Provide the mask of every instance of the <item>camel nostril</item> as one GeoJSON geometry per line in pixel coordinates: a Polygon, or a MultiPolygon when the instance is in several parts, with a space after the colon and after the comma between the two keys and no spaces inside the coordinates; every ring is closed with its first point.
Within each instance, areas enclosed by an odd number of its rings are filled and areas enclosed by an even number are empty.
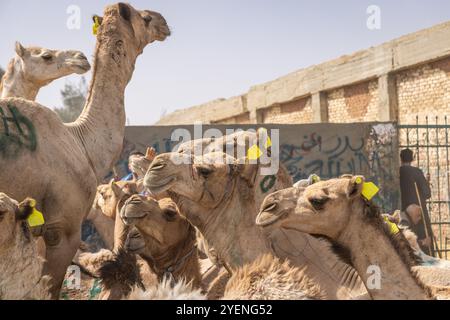
{"type": "Polygon", "coordinates": [[[262,212],[266,212],[274,210],[277,206],[277,203],[275,202],[271,203],[270,203],[263,208],[262,212]]]}
{"type": "Polygon", "coordinates": [[[87,60],[87,57],[82,53],[78,53],[74,56],[78,59],[83,60],[87,60]]]}
{"type": "Polygon", "coordinates": [[[155,171],[160,170],[164,168],[166,164],[162,162],[157,162],[159,163],[156,163],[150,167],[150,171],[155,171]]]}

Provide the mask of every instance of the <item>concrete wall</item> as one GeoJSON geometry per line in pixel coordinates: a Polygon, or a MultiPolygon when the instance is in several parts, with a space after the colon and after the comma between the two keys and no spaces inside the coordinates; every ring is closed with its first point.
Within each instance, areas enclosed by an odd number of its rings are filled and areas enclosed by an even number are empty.
{"type": "MultiPolygon", "coordinates": [[[[279,156],[280,162],[284,164],[295,181],[305,178],[314,173],[325,179],[336,177],[344,173],[361,174],[381,187],[381,191],[377,201],[386,210],[391,210],[397,208],[399,199],[398,168],[398,146],[397,131],[395,125],[391,123],[361,123],[359,124],[321,124],[299,125],[265,125],[271,135],[272,129],[279,129],[279,156]]],[[[179,141],[172,141],[171,136],[174,129],[188,129],[191,133],[191,139],[203,137],[195,137],[193,133],[193,126],[154,126],[144,127],[134,126],[126,128],[124,150],[116,170],[122,176],[127,166],[127,157],[130,152],[136,150],[144,152],[148,146],[152,146],[160,153],[173,151],[179,141]]],[[[216,125],[212,126],[203,126],[203,132],[210,128],[216,128],[225,134],[225,129],[233,129],[240,128],[245,130],[257,127],[249,125],[216,125]]],[[[272,154],[277,150],[273,146],[272,154]]],[[[272,136],[272,141],[275,145],[275,140],[272,136]]]]}
{"type": "Polygon", "coordinates": [[[308,123],[333,122],[388,121],[410,122],[416,115],[450,114],[450,74],[450,21],[427,29],[404,36],[386,43],[295,72],[269,82],[251,87],[246,94],[228,99],[220,99],[169,114],[156,123],[159,125],[190,124],[199,121],[206,123],[308,123]]]}

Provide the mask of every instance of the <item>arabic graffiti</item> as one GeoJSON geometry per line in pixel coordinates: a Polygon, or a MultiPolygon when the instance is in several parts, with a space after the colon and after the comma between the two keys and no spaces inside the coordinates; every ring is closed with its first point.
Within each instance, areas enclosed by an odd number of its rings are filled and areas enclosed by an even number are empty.
{"type": "Polygon", "coordinates": [[[282,144],[280,148],[280,160],[285,166],[295,182],[299,180],[308,178],[310,174],[315,174],[324,179],[339,177],[343,174],[362,174],[369,180],[382,187],[380,195],[377,199],[378,205],[388,210],[395,207],[399,194],[395,181],[396,170],[397,166],[394,157],[397,153],[393,138],[396,134],[395,128],[390,131],[380,127],[374,127],[366,137],[348,134],[326,136],[326,132],[322,136],[317,133],[306,135],[296,144],[288,143],[282,144]]]}
{"type": "Polygon", "coordinates": [[[37,147],[37,138],[35,128],[31,120],[22,114],[20,112],[15,106],[7,105],[7,109],[9,112],[10,116],[7,115],[2,107],[0,107],[0,129],[0,154],[4,157],[16,156],[21,149],[25,148],[31,151],[35,151],[37,147]]]}

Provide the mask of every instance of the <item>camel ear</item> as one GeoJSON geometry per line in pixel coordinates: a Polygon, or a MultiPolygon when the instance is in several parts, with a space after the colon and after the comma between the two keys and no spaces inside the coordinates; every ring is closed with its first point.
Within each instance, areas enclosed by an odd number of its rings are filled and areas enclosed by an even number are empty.
{"type": "Polygon", "coordinates": [[[92,18],[92,19],[94,23],[97,21],[95,21],[97,18],[99,25],[101,25],[103,21],[103,17],[97,15],[93,15],[92,18]]]}
{"type": "Polygon", "coordinates": [[[363,176],[354,176],[349,179],[349,182],[347,190],[347,197],[350,198],[354,198],[361,195],[364,183],[365,180],[363,176]]]}
{"type": "Polygon", "coordinates": [[[236,166],[239,173],[240,177],[247,181],[250,185],[252,187],[259,168],[259,164],[251,164],[244,160],[240,161],[239,159],[236,166]]]}
{"type": "Polygon", "coordinates": [[[147,148],[145,156],[145,160],[146,159],[150,161],[153,161],[154,157],[155,159],[156,154],[156,150],[152,147],[148,148],[147,148]]]}
{"type": "Polygon", "coordinates": [[[114,194],[114,195],[119,196],[122,194],[122,190],[117,184],[115,181],[111,181],[110,183],[110,187],[114,194]]]}
{"type": "Polygon", "coordinates": [[[25,55],[26,51],[26,50],[22,45],[21,43],[17,41],[15,44],[15,50],[16,54],[20,57],[23,57],[25,55]]]}
{"type": "Polygon", "coordinates": [[[19,204],[17,209],[15,213],[16,219],[17,220],[26,220],[30,216],[33,211],[34,205],[32,204],[36,202],[33,199],[29,198],[27,198],[19,204]]]}
{"type": "Polygon", "coordinates": [[[128,5],[124,3],[119,3],[118,5],[119,9],[119,13],[123,19],[124,19],[127,21],[131,21],[131,11],[129,5],[128,5]]]}

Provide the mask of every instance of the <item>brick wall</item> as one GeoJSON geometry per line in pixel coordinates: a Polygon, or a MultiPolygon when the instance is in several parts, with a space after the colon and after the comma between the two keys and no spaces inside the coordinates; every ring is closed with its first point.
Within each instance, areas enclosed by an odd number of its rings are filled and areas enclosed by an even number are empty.
{"type": "Polygon", "coordinates": [[[230,117],[216,121],[211,122],[211,123],[216,124],[249,124],[250,122],[250,116],[249,112],[247,112],[231,117],[230,117]]]}
{"type": "Polygon", "coordinates": [[[263,109],[259,111],[261,113],[262,123],[274,123],[278,124],[283,123],[289,123],[293,124],[300,123],[312,123],[313,112],[311,106],[311,97],[305,98],[289,102],[275,106],[263,109]]]}
{"type": "Polygon", "coordinates": [[[378,114],[378,82],[375,80],[341,88],[327,93],[329,123],[330,122],[337,123],[362,122],[376,121],[378,114]]]}
{"type": "Polygon", "coordinates": [[[415,123],[417,115],[423,120],[426,116],[432,117],[439,116],[450,115],[450,58],[447,58],[418,67],[406,70],[397,74],[396,79],[399,113],[399,123],[415,123]]]}

